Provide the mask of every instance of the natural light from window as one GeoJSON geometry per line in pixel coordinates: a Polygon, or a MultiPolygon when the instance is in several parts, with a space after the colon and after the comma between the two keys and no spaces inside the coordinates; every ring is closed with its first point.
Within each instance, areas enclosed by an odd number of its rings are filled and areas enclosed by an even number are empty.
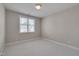
{"type": "Polygon", "coordinates": [[[21,16],[20,19],[20,32],[35,32],[35,20],[30,18],[24,17],[21,16]]]}

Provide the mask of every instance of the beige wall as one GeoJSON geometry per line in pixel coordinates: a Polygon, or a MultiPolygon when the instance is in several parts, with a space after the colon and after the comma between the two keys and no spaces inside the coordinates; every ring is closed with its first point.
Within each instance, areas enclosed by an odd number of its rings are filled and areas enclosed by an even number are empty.
{"type": "Polygon", "coordinates": [[[1,55],[4,48],[5,36],[5,10],[2,4],[0,4],[0,55],[1,55]]]}
{"type": "Polygon", "coordinates": [[[47,17],[42,20],[42,36],[45,37],[49,38],[53,40],[55,40],[59,42],[66,43],[64,44],[69,44],[76,47],[79,47],[79,6],[78,6],[71,8],[61,12],[55,14],[47,17]]]}
{"type": "MultiPolygon", "coordinates": [[[[29,38],[30,39],[31,38],[40,37],[40,19],[33,17],[31,18],[35,18],[36,25],[35,30],[35,32],[33,33],[20,33],[19,30],[19,19],[20,15],[26,16],[26,15],[12,11],[8,10],[6,10],[6,42],[12,42],[18,40],[23,40],[23,39],[27,40],[29,38]]],[[[29,17],[29,16],[28,15],[28,17],[29,17]]]]}

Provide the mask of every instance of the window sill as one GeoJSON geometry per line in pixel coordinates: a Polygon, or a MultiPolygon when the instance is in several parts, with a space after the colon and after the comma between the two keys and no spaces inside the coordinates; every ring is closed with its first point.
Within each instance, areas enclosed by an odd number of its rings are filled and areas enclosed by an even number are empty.
{"type": "Polygon", "coordinates": [[[18,32],[21,34],[25,34],[32,33],[36,33],[34,32],[18,32]]]}

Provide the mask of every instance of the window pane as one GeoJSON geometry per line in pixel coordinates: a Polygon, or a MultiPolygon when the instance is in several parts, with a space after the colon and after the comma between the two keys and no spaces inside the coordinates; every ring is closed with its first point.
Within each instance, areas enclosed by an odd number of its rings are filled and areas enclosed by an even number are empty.
{"type": "Polygon", "coordinates": [[[31,19],[29,19],[28,29],[29,27],[28,31],[31,32],[35,32],[35,20],[31,19]]]}
{"type": "Polygon", "coordinates": [[[27,18],[21,17],[20,18],[20,32],[27,32],[27,18]]]}

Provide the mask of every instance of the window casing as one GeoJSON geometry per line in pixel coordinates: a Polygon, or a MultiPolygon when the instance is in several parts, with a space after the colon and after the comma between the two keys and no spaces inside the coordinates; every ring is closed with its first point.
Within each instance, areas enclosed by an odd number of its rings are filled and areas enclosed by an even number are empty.
{"type": "Polygon", "coordinates": [[[21,33],[28,32],[35,32],[35,20],[31,18],[24,17],[20,16],[20,31],[21,33]]]}

